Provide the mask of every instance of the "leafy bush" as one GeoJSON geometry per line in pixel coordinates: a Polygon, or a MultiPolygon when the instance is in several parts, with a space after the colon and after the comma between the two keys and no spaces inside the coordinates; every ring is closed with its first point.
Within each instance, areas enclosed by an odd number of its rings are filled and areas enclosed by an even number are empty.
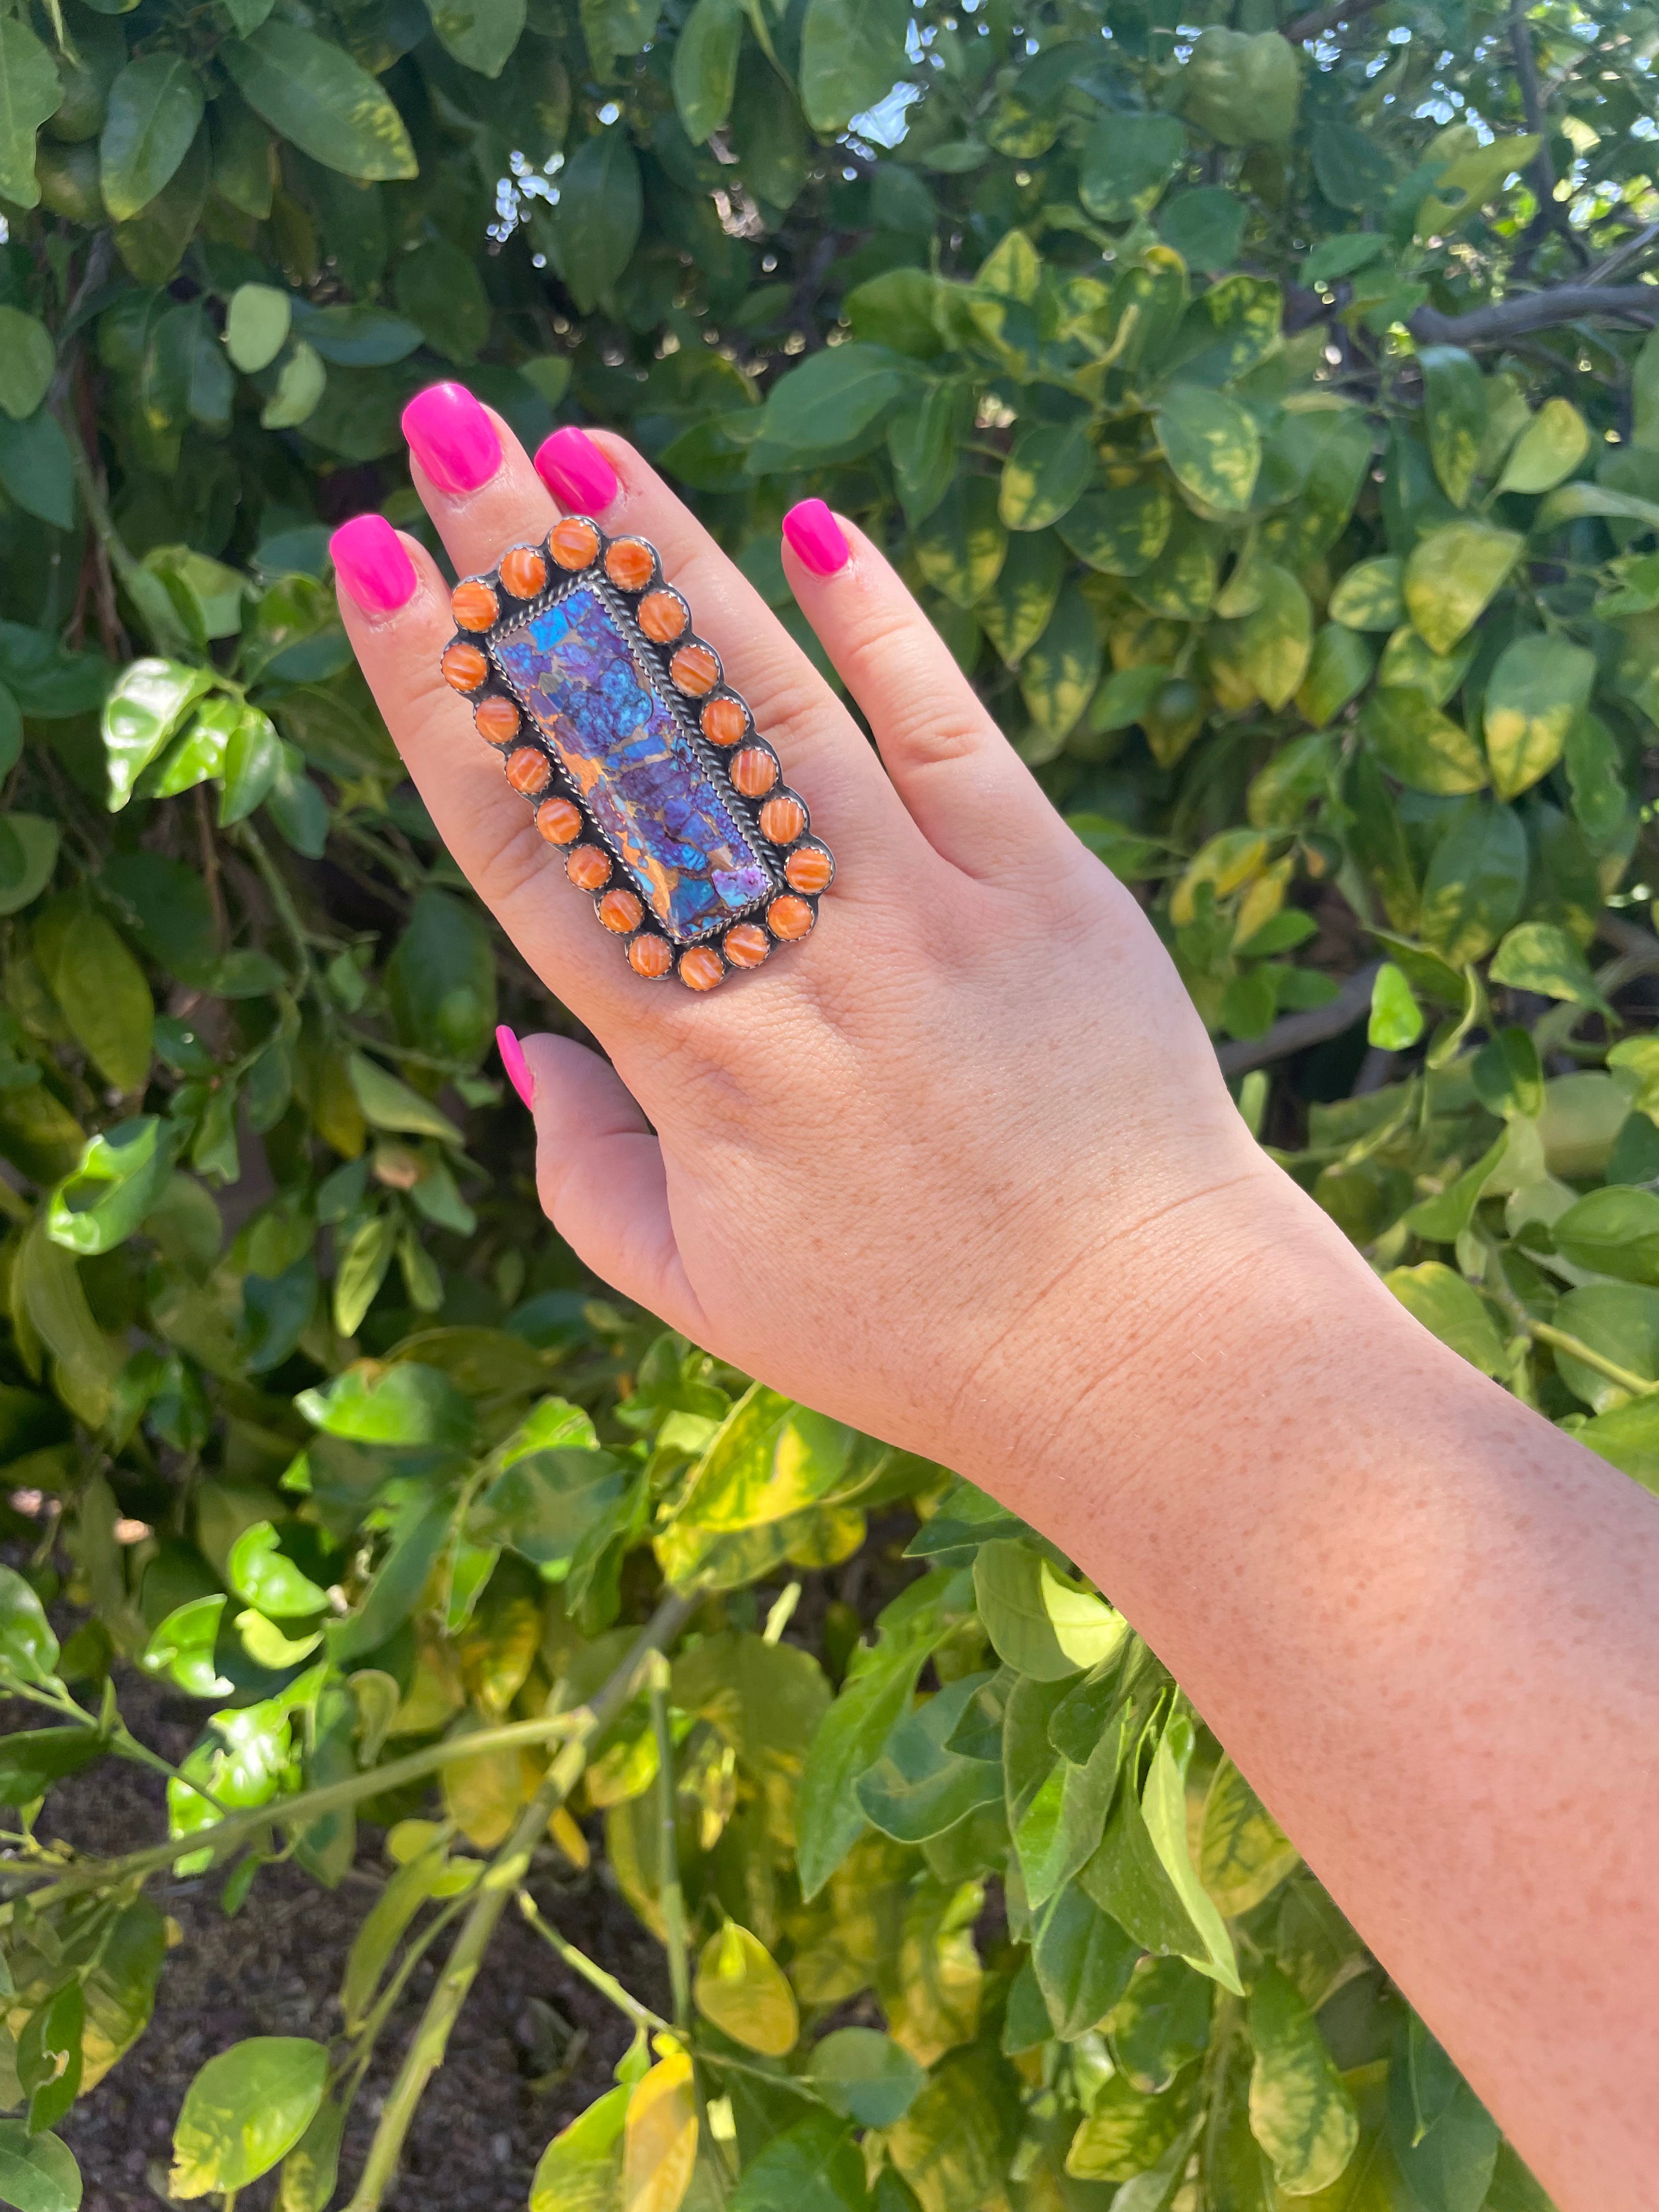
{"type": "Polygon", "coordinates": [[[352,2212],[381,2203],[416,2102],[504,1912],[611,1995],[641,2031],[617,2085],[546,2150],[533,2206],[1271,2212],[1289,2204],[1528,2212],[1544,2198],[1155,1657],[1055,1548],[951,1474],[787,1403],[591,1284],[533,1208],[526,1122],[483,1062],[497,1010],[533,1026],[547,1009],[445,856],[349,659],[325,570],[329,525],[364,505],[425,529],[403,471],[398,410],[422,381],[459,376],[533,441],[562,413],[625,427],[679,483],[798,635],[775,548],[784,505],[820,489],[882,538],[1079,834],[1144,894],[1261,1131],[1429,1328],[1635,1478],[1659,1489],[1659,1045],[1644,1035],[1646,750],[1659,710],[1659,386],[1650,9],[1376,5],[1278,21],[1267,0],[1160,29],[1146,5],[880,0],[9,0],[0,17],[0,731],[5,979],[0,1100],[9,1321],[0,1410],[18,1572],[0,1576],[0,1665],[43,1722],[0,1747],[7,1841],[0,2200],[60,2212],[81,2186],[54,2124],[143,2032],[165,1946],[149,1876],[209,1871],[234,1908],[278,1856],[337,1882],[365,1818],[386,1826],[386,1884],[343,1968],[338,2032],[249,2040],[208,2061],[177,2119],[173,2197],[234,2194],[279,2165],[283,2212],[331,2203],[343,2119],[415,1955],[445,1942],[450,1960],[384,2107],[352,2212]],[[104,1756],[162,1765],[121,1723],[118,1662],[203,1700],[201,1739],[167,1782],[168,1835],[124,1861],[80,1857],[36,1831],[49,1785],[104,1756]],[[668,1948],[673,2016],[660,2021],[560,1936],[544,1875],[586,1864],[600,1829],[610,1875],[668,1948]],[[61,1651],[42,1608],[63,1589],[82,1617],[61,1651]]]}

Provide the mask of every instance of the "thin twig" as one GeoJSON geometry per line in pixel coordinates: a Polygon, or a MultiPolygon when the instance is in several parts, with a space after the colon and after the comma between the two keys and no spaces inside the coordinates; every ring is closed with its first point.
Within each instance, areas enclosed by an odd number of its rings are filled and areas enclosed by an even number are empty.
{"type": "Polygon", "coordinates": [[[542,1915],[534,1898],[526,1889],[518,1891],[518,1904],[524,1918],[570,1970],[584,1979],[629,2019],[636,2028],[648,2033],[666,2030],[671,2023],[631,1995],[625,1986],[571,1942],[542,1915]]]}
{"type": "Polygon", "coordinates": [[[1234,1042],[1218,1047],[1218,1059],[1224,1076],[1241,1075],[1345,1032],[1361,1018],[1370,1006],[1373,985],[1380,963],[1372,963],[1346,979],[1336,998],[1322,1006],[1283,1016],[1260,1038],[1234,1042]]]}

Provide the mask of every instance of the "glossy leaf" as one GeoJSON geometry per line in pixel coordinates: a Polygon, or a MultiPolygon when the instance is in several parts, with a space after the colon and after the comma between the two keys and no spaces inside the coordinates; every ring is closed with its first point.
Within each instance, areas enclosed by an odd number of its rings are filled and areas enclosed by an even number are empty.
{"type": "Polygon", "coordinates": [[[276,2165],[300,2140],[320,2102],[329,2066],[325,2046],[302,2038],[265,2036],[247,2039],[208,2060],[191,2081],[173,2131],[173,2161],[168,2185],[173,2197],[189,2199],[245,2186],[276,2165]]]}
{"type": "Polygon", "coordinates": [[[403,118],[379,84],[338,46],[282,18],[271,17],[245,40],[227,42],[220,56],[244,100],[270,127],[326,167],[363,180],[414,177],[417,165],[403,118]]]}

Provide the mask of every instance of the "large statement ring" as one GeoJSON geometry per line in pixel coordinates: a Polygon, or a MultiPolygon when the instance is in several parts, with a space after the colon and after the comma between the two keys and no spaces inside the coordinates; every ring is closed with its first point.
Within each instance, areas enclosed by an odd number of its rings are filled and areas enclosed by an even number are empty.
{"type": "Polygon", "coordinates": [[[441,658],[444,679],[471,702],[478,734],[501,753],[508,781],[532,805],[540,833],[563,853],[568,878],[592,897],[599,924],[622,941],[630,967],[647,981],[676,973],[690,989],[714,989],[730,969],[758,968],[776,944],[806,937],[835,870],[829,848],[811,834],[806,803],[784,784],[776,752],[756,731],[747,704],[724,680],[720,655],[694,633],[686,600],[663,580],[658,551],[641,537],[609,538],[591,518],[568,516],[539,544],[511,546],[491,573],[462,580],[451,597],[457,632],[441,658]]]}

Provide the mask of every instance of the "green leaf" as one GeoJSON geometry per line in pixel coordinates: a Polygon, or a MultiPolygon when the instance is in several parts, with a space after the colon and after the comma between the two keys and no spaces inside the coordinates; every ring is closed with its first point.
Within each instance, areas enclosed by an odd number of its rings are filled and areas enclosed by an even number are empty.
{"type": "Polygon", "coordinates": [[[388,1131],[429,1137],[459,1149],[464,1140],[457,1126],[430,1101],[363,1053],[356,1050],[348,1056],[347,1067],[352,1091],[364,1117],[371,1127],[388,1131]]]}
{"type": "Polygon", "coordinates": [[[1514,988],[1612,1012],[1595,984],[1584,954],[1575,939],[1555,924],[1524,923],[1507,933],[1493,958],[1490,972],[1493,980],[1514,988]]]}
{"type": "Polygon", "coordinates": [[[1053,533],[1042,532],[1013,538],[990,594],[975,611],[979,622],[1006,665],[1015,666],[1047,628],[1058,599],[1066,563],[1062,549],[1053,533]]]}
{"type": "Polygon", "coordinates": [[[1296,124],[1301,84],[1297,51],[1270,29],[1253,35],[1211,25],[1202,32],[1180,77],[1182,110],[1188,120],[1226,146],[1275,143],[1289,139],[1296,124]]]}
{"type": "Polygon", "coordinates": [[[1272,562],[1258,562],[1252,568],[1252,580],[1260,596],[1255,608],[1236,620],[1212,625],[1206,634],[1206,649],[1213,670],[1227,672],[1239,696],[1261,700],[1271,711],[1278,712],[1296,693],[1309,669],[1313,641],[1311,608],[1306,592],[1291,572],[1272,562]]]}
{"type": "Polygon", "coordinates": [[[90,1428],[101,1428],[108,1414],[116,1366],[108,1344],[94,1320],[73,1259],[46,1237],[45,1222],[38,1219],[26,1233],[14,1261],[13,1308],[21,1307],[54,1362],[53,1379],[59,1396],[90,1428]]]}
{"type": "Polygon", "coordinates": [[[682,125],[694,145],[702,143],[729,121],[735,95],[744,17],[742,0],[696,0],[676,41],[671,69],[672,87],[682,125]]]}
{"type": "Polygon", "coordinates": [[[732,1408],[693,1470],[678,1509],[678,1517],[700,1528],[734,1531],[768,1525],[813,1504],[836,1489],[846,1471],[854,1434],[849,1428],[802,1408],[762,1384],[754,1384],[732,1408]]]}
{"type": "Polygon", "coordinates": [[[1472,1285],[1453,1270],[1439,1262],[1432,1261],[1393,1269],[1382,1278],[1387,1286],[1413,1316],[1439,1339],[1486,1375],[1498,1376],[1509,1371],[1504,1344],[1489,1308],[1472,1285]]]}
{"type": "Polygon", "coordinates": [[[283,19],[272,17],[244,41],[228,41],[219,48],[220,58],[246,102],[274,131],[327,168],[364,180],[406,179],[418,173],[415,155],[401,116],[380,84],[337,45],[283,19]]]}
{"type": "Polygon", "coordinates": [[[1261,442],[1254,419],[1235,401],[1218,392],[1194,385],[1176,385],[1168,392],[1156,413],[1159,440],[1171,470],[1182,488],[1199,505],[1219,514],[1240,514],[1250,506],[1261,464],[1261,442]]]}
{"type": "Polygon", "coordinates": [[[0,1565],[0,1672],[15,1682],[27,1685],[42,1685],[52,1680],[58,1662],[58,1644],[35,1592],[23,1577],[10,1567],[0,1565]]]}
{"type": "Polygon", "coordinates": [[[1035,762],[1054,757],[1088,706],[1100,677],[1103,651],[1092,610],[1075,586],[1067,586],[1060,594],[1053,614],[1039,639],[1025,652],[1019,672],[1020,693],[1032,725],[1032,740],[1024,749],[1026,759],[1035,762]]]}
{"type": "Polygon", "coordinates": [[[1397,558],[1389,555],[1358,562],[1343,574],[1332,595],[1328,609],[1332,620],[1357,631],[1393,630],[1404,617],[1403,566],[1397,558]]]}
{"type": "Polygon", "coordinates": [[[429,240],[398,260],[395,285],[397,303],[404,316],[418,329],[428,345],[452,362],[463,364],[474,361],[489,337],[491,314],[489,301],[474,258],[449,240],[429,240]]]}
{"type": "Polygon", "coordinates": [[[1494,197],[1510,173],[1522,172],[1536,154],[1540,140],[1534,135],[1512,135],[1482,142],[1480,131],[1472,124],[1450,125],[1431,143],[1429,161],[1445,164],[1434,180],[1434,190],[1419,204],[1415,218],[1415,236],[1423,239],[1455,231],[1494,197]]]}
{"type": "Polygon", "coordinates": [[[63,530],[72,528],[76,512],[76,489],[69,443],[55,416],[43,405],[22,422],[0,411],[0,487],[24,512],[63,530]]]}
{"type": "Polygon", "coordinates": [[[1272,2163],[1279,2187],[1292,2197],[1310,2196],[1334,2184],[1352,2156],[1358,2141],[1358,2122],[1352,2099],[1337,2069],[1314,2018],[1290,1980],[1276,1968],[1269,1967],[1255,1982],[1249,2002],[1249,2027],[1255,2053],[1249,2087],[1250,2130],[1272,2163]]]}
{"type": "Polygon", "coordinates": [[[288,337],[291,317],[290,295],[272,286],[255,282],[240,285],[228,301],[224,333],[225,346],[233,364],[245,374],[254,374],[268,366],[281,351],[288,337]]]}
{"type": "Polygon", "coordinates": [[[814,355],[774,386],[765,410],[763,435],[766,441],[793,456],[836,452],[874,436],[898,400],[912,390],[917,373],[914,362],[884,346],[854,341],[814,355]]]}
{"type": "Polygon", "coordinates": [[[1155,478],[1123,483],[1104,492],[1085,492],[1057,525],[1060,539],[1086,565],[1103,574],[1128,577],[1140,574],[1158,557],[1170,534],[1174,511],[1166,485],[1155,478]]]}
{"type": "Polygon", "coordinates": [[[359,1362],[337,1375],[325,1388],[302,1391],[295,1401],[298,1412],[325,1434],[368,1444],[465,1446],[472,1441],[475,1424],[470,1402],[442,1371],[409,1359],[387,1366],[374,1361],[359,1362]]]}
{"type": "Polygon", "coordinates": [[[999,496],[999,518],[1011,532],[1036,532],[1048,529],[1073,506],[1094,473],[1094,457],[1086,416],[1065,425],[1039,424],[1022,431],[1002,471],[999,496]]]}
{"type": "Polygon", "coordinates": [[[329,2069],[325,2046],[303,2038],[266,2036],[249,2039],[206,2062],[188,2088],[173,2134],[173,2162],[168,2185],[173,2197],[187,2199],[242,2188],[276,2165],[301,2138],[320,2102],[329,2069]]]}
{"type": "Polygon", "coordinates": [[[907,72],[905,41],[908,15],[899,0],[807,0],[801,33],[799,89],[807,122],[820,134],[832,137],[844,130],[854,117],[878,102],[907,72]]]}
{"type": "Polygon", "coordinates": [[[1169,115],[1113,113],[1097,122],[1085,144],[1078,173],[1078,195],[1086,212],[1103,222],[1129,222],[1154,205],[1185,149],[1185,134],[1177,118],[1169,115]]]}
{"type": "Polygon", "coordinates": [[[1199,1939],[1200,1948],[1182,1950],[1188,1961],[1237,1995],[1243,1994],[1231,1939],[1192,1861],[1186,1820],[1185,1772],[1194,1743],[1191,1723],[1178,1717],[1165,1727],[1159,1739],[1141,1791],[1141,1812],[1152,1847],[1199,1939]]]}
{"type": "Polygon", "coordinates": [[[1087,1746],[1088,1756],[1080,1764],[1063,1755],[1054,1743],[1053,1715],[1070,1693],[1066,1683],[1048,1684],[1021,1678],[1008,1692],[1002,1730],[1002,1758],[1008,1820],[1029,1905],[1038,1910],[1078,1874],[1099,1846],[1124,1750],[1124,1723],[1120,1717],[1109,1720],[1087,1746]]]}
{"type": "Polygon", "coordinates": [[[837,2112],[867,2128],[888,2128],[896,2124],[911,2107],[927,2080],[926,2073],[911,2055],[890,2036],[872,2028],[854,2026],[835,2030],[813,2046],[803,2079],[837,2112]]]}
{"type": "Polygon", "coordinates": [[[245,705],[238,713],[225,750],[218,819],[220,828],[228,827],[247,817],[271,794],[283,765],[282,742],[270,719],[257,708],[245,705]]]}
{"type": "Polygon", "coordinates": [[[1361,730],[1382,766],[1393,776],[1413,789],[1443,796],[1463,795],[1480,789],[1487,781],[1487,766],[1478,747],[1463,727],[1440,712],[1428,695],[1413,687],[1384,687],[1374,692],[1365,702],[1359,718],[1361,730]]]}
{"type": "Polygon", "coordinates": [[[109,811],[117,811],[127,805],[140,774],[179,726],[186,712],[212,685],[212,672],[159,659],[143,659],[131,664],[120,675],[104,703],[100,724],[106,763],[109,811]]]}
{"type": "Polygon", "coordinates": [[[1001,1540],[982,1544],[975,1556],[973,1571],[975,1599],[981,1621],[1000,1659],[1041,1682],[1060,1680],[1096,1665],[1115,1651],[1127,1635],[1127,1623],[1105,1601],[1061,1580],[1045,1557],[1024,1543],[1001,1540]]]}
{"type": "Polygon", "coordinates": [[[64,94],[48,52],[25,21],[9,15],[0,21],[0,198],[26,210],[39,205],[41,191],[35,174],[35,137],[39,126],[58,111],[64,94]]]}
{"type": "Polygon", "coordinates": [[[1093,1901],[1079,1884],[1070,1882],[1035,1916],[1031,1950],[1033,1966],[1054,2034],[1064,2041],[1074,2041],[1097,2026],[1127,1990],[1139,1951],[1136,1941],[1093,1901]]]}
{"type": "Polygon", "coordinates": [[[269,430],[295,428],[308,421],[317,410],[327,385],[327,374],[320,357],[307,340],[295,339],[279,367],[276,384],[260,410],[260,427],[269,430]]]}
{"type": "Polygon", "coordinates": [[[428,10],[439,40],[461,65],[489,79],[498,78],[524,33],[526,14],[526,0],[427,0],[428,10]]]}
{"type": "Polygon", "coordinates": [[[1512,568],[1525,543],[1517,534],[1475,521],[1458,521],[1431,532],[1419,540],[1407,562],[1402,589],[1406,608],[1415,628],[1435,653],[1446,654],[1474,624],[1512,568]]]}
{"type": "Polygon", "coordinates": [[[794,1994],[779,1966],[759,1939],[736,1922],[728,1920],[723,1929],[708,1940],[699,1957],[692,1992],[697,2010],[720,2031],[743,2047],[775,2059],[787,2056],[799,2038],[799,2018],[794,1994]]]}
{"type": "Polygon", "coordinates": [[[1425,1023],[1423,1012],[1403,971],[1391,961],[1380,966],[1374,981],[1367,1036],[1370,1045],[1386,1052],[1408,1049],[1420,1037],[1425,1023]]]}
{"type": "Polygon", "coordinates": [[[229,1555],[228,1575],[233,1590],[266,1615],[276,1620],[310,1617],[327,1609],[327,1593],[308,1579],[294,1562],[280,1551],[278,1532],[272,1522],[264,1520],[249,1527],[237,1538],[229,1555]]]}
{"type": "Polygon", "coordinates": [[[1206,1797],[1198,1863],[1203,1885],[1222,1914],[1229,1918],[1250,1911],[1265,1899],[1300,1863],[1300,1855],[1231,1761],[1224,1759],[1216,1771],[1206,1797]]]}
{"type": "Polygon", "coordinates": [[[1513,446],[1497,486],[1498,491],[1531,494],[1550,492],[1578,466],[1590,448],[1590,429],[1577,409],[1566,398],[1558,396],[1547,399],[1513,446]]]}
{"type": "Polygon", "coordinates": [[[606,2092],[550,2142],[536,2168],[530,2192],[530,2212],[616,2212],[621,2181],[623,2133],[631,2090],[625,2084],[606,2092]]]}
{"type": "MultiPolygon", "coordinates": [[[[865,2185],[865,2162],[849,2123],[831,2113],[815,2112],[775,2136],[753,2156],[727,2201],[732,2212],[775,2212],[784,2205],[793,2212],[870,2212],[872,2201],[865,2185]]],[[[629,2212],[666,2212],[666,2209],[647,2204],[629,2212]]]]}
{"type": "Polygon", "coordinates": [[[958,477],[929,518],[912,536],[912,547],[925,580],[954,605],[970,609],[987,597],[1000,574],[1008,550],[1008,536],[998,516],[998,486],[987,477],[958,477]]]}
{"type": "Polygon", "coordinates": [[[1190,2103],[1180,2085],[1159,2095],[1146,2095],[1121,2075],[1109,2078],[1073,2135],[1064,2162],[1067,2175],[1085,2182],[1128,2182],[1154,2168],[1170,2147],[1180,2140],[1190,2103]]]}
{"type": "Polygon", "coordinates": [[[33,414],[46,395],[55,367],[55,349],[50,331],[38,319],[11,305],[0,306],[0,409],[15,422],[22,422],[33,414]]]}
{"type": "Polygon", "coordinates": [[[1460,347],[1440,345],[1424,348],[1418,357],[1424,381],[1429,447],[1437,477],[1454,506],[1461,507],[1468,504],[1488,424],[1485,381],[1473,357],[1460,347]]]}
{"type": "Polygon", "coordinates": [[[0,1804],[21,1808],[40,1800],[55,1782],[81,1771],[104,1754],[107,1747],[94,1729],[78,1725],[12,1734],[0,1740],[0,1804]]]}
{"type": "Polygon", "coordinates": [[[1355,630],[1334,621],[1324,623],[1315,635],[1306,672],[1295,695],[1297,708],[1309,721],[1322,729],[1331,723],[1370,679],[1373,665],[1373,649],[1355,630]]]}
{"type": "Polygon", "coordinates": [[[142,970],[119,936],[102,915],[88,907],[77,907],[59,939],[48,978],[74,1035],[109,1083],[123,1092],[138,1091],[147,1081],[152,1055],[154,1004],[142,970]]]}
{"type": "Polygon", "coordinates": [[[1486,955],[1514,921],[1525,896],[1528,863],[1525,831],[1515,811],[1484,799],[1472,799],[1458,810],[1450,826],[1436,847],[1425,875],[1419,927],[1423,940],[1450,965],[1460,968],[1486,955]]]}
{"type": "Polygon", "coordinates": [[[1492,765],[1493,787],[1499,799],[1512,799],[1540,780],[1562,757],[1571,727],[1587,705],[1596,673],[1595,657],[1585,648],[1545,632],[1516,637],[1502,652],[1486,682],[1483,710],[1487,755],[1492,765]]]}
{"type": "Polygon", "coordinates": [[[61,1985],[36,2007],[17,2036],[16,2076],[27,2100],[27,2124],[32,2134],[50,2127],[65,2114],[79,2093],[84,2065],[85,1996],[81,1981],[73,1978],[61,1985]]]}
{"type": "Polygon", "coordinates": [[[584,141],[560,175],[560,199],[554,217],[554,230],[562,270],[579,307],[588,313],[609,293],[629,264],[640,235],[644,207],[638,162],[624,127],[612,126],[584,141]]]}
{"type": "Polygon", "coordinates": [[[1212,273],[1230,268],[1238,258],[1246,216],[1245,204],[1232,192],[1221,186],[1211,185],[1181,192],[1166,203],[1158,216],[1158,229],[1164,242],[1180,255],[1189,268],[1212,273]]]}
{"type": "Polygon", "coordinates": [[[227,1599],[221,1592],[191,1600],[170,1612],[154,1630],[138,1660],[142,1668],[153,1675],[165,1675],[190,1695],[201,1698],[221,1698],[230,1694],[234,1685],[219,1672],[213,1657],[227,1599]]]}
{"type": "Polygon", "coordinates": [[[162,1123],[154,1115],[129,1119],[89,1138],[76,1169],[51,1194],[46,1230],[52,1241],[84,1257],[111,1250],[133,1233],[159,1198],[172,1172],[173,1149],[162,1140],[162,1123]]]}
{"type": "Polygon", "coordinates": [[[984,1805],[1001,1802],[1004,1781],[999,1762],[963,1756],[949,1749],[950,1740],[985,1675],[968,1675],[953,1683],[902,1718],[888,1737],[879,1758],[858,1778],[854,1787],[858,1802],[872,1825],[901,1843],[916,1844],[941,1834],[984,1805]]]}
{"type": "Polygon", "coordinates": [[[797,1808],[797,1863],[802,1893],[809,1900],[820,1891],[865,1830],[865,1815],[853,1792],[857,1778],[877,1761],[890,1733],[908,1710],[921,1665],[961,1618],[966,1579],[937,1573],[912,1586],[881,1615],[877,1644],[855,1649],[842,1690],[818,1726],[808,1750],[797,1808]]]}
{"type": "MultiPolygon", "coordinates": [[[[24,2120],[0,2118],[0,2202],[21,2212],[77,2212],[82,2200],[82,2178],[73,2154],[59,2138],[50,2133],[32,2133],[24,2120]]],[[[0,193],[13,197],[0,168],[0,193]]],[[[0,33],[10,26],[0,24],[0,33]]]]}
{"type": "Polygon", "coordinates": [[[189,149],[204,116],[202,84],[188,59],[177,52],[153,52],[127,64],[112,85],[100,150],[101,191],[109,215],[118,222],[139,214],[170,181],[189,149]]]}

